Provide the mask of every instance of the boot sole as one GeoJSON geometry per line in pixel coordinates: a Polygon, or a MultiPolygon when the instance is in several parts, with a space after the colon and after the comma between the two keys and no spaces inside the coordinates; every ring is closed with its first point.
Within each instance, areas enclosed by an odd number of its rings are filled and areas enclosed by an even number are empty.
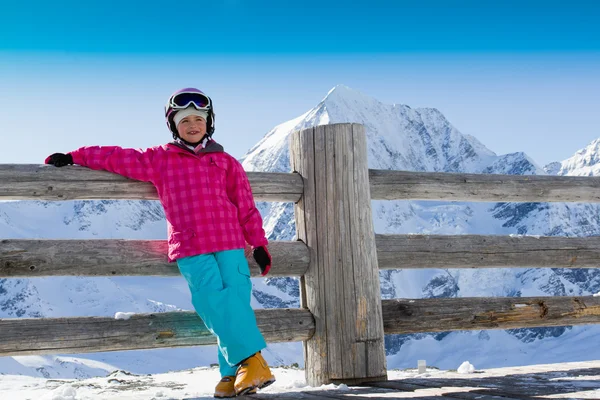
{"type": "Polygon", "coordinates": [[[263,383],[262,385],[258,386],[249,387],[244,389],[237,394],[237,396],[241,396],[255,394],[257,390],[262,389],[268,386],[269,386],[275,382],[275,379],[272,379],[263,383]],[[251,393],[250,393],[253,389],[255,391],[251,393]]]}

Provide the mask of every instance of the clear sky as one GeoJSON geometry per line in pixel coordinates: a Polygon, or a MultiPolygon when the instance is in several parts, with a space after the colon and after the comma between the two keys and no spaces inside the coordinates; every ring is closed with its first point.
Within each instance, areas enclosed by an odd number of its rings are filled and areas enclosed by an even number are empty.
{"type": "Polygon", "coordinates": [[[171,140],[163,119],[163,107],[170,93],[182,87],[197,86],[213,98],[217,115],[215,137],[233,156],[240,157],[270,129],[313,108],[336,84],[344,84],[385,102],[438,108],[461,132],[475,136],[498,155],[523,150],[539,164],[565,159],[600,135],[600,1],[473,1],[463,0],[385,1],[373,0],[363,3],[306,0],[301,2],[225,0],[209,2],[99,1],[34,1],[1,3],[0,13],[0,163],[40,163],[49,153],[95,144],[143,148],[171,140]]]}

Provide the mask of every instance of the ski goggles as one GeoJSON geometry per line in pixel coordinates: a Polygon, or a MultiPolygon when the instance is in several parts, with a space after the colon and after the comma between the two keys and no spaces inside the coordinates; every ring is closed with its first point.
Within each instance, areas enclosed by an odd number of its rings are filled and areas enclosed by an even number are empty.
{"type": "Polygon", "coordinates": [[[211,105],[210,98],[203,94],[195,92],[183,92],[175,95],[171,98],[169,106],[175,110],[184,109],[192,105],[199,110],[206,110],[210,109],[211,105]]]}

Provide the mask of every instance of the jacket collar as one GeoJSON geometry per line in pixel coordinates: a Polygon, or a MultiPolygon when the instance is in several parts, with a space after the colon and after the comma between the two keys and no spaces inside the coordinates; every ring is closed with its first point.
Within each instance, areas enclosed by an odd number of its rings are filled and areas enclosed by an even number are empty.
{"type": "Polygon", "coordinates": [[[193,154],[208,153],[224,152],[224,148],[219,144],[215,140],[209,139],[203,147],[201,143],[194,149],[187,145],[182,142],[176,140],[168,144],[170,146],[174,146],[185,151],[193,154]]]}

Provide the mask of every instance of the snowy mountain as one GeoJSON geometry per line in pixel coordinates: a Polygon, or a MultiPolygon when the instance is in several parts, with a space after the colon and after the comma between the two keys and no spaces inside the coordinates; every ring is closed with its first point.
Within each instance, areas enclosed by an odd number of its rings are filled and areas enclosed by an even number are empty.
{"type": "MultiPolygon", "coordinates": [[[[542,168],[523,152],[498,156],[473,137],[461,134],[437,109],[384,104],[373,98],[344,86],[336,86],[312,109],[297,118],[275,127],[241,158],[247,171],[290,172],[288,138],[292,131],[329,123],[356,122],[366,126],[370,168],[421,171],[520,174],[594,175],[599,167],[598,140],[568,159],[542,168]]],[[[591,236],[600,234],[600,211],[597,205],[536,203],[475,203],[419,201],[372,201],[375,232],[381,233],[470,234],[591,236]]],[[[0,318],[111,315],[118,311],[150,312],[192,308],[187,287],[182,278],[67,278],[0,279],[0,318]]],[[[466,358],[486,368],[530,363],[532,358],[538,363],[600,359],[600,350],[579,343],[600,333],[599,326],[568,328],[528,329],[386,336],[388,367],[399,368],[415,365],[417,359],[428,359],[428,364],[452,369],[466,358]]],[[[158,202],[93,201],[89,202],[0,202],[0,238],[100,238],[163,239],[166,235],[164,217],[158,202]]],[[[600,291],[600,270],[530,269],[525,267],[517,269],[436,270],[388,270],[380,273],[383,298],[465,297],[484,296],[588,295],[600,291]]],[[[28,357],[0,358],[0,371],[59,377],[90,376],[112,369],[128,369],[137,373],[161,372],[171,369],[191,368],[216,362],[215,348],[194,348],[88,354],[69,357],[28,357]],[[96,367],[83,366],[72,361],[81,359],[94,360],[96,367]]],[[[254,307],[298,307],[298,280],[293,278],[254,279],[254,307]]],[[[258,203],[270,240],[293,240],[295,233],[292,203],[258,203]]],[[[300,343],[270,345],[266,357],[273,364],[303,363],[300,343]]]]}
{"type": "Polygon", "coordinates": [[[553,175],[574,176],[596,176],[600,175],[600,138],[593,141],[586,147],[577,151],[573,156],[559,163],[559,162],[552,163],[545,167],[548,173],[553,175]]]}

